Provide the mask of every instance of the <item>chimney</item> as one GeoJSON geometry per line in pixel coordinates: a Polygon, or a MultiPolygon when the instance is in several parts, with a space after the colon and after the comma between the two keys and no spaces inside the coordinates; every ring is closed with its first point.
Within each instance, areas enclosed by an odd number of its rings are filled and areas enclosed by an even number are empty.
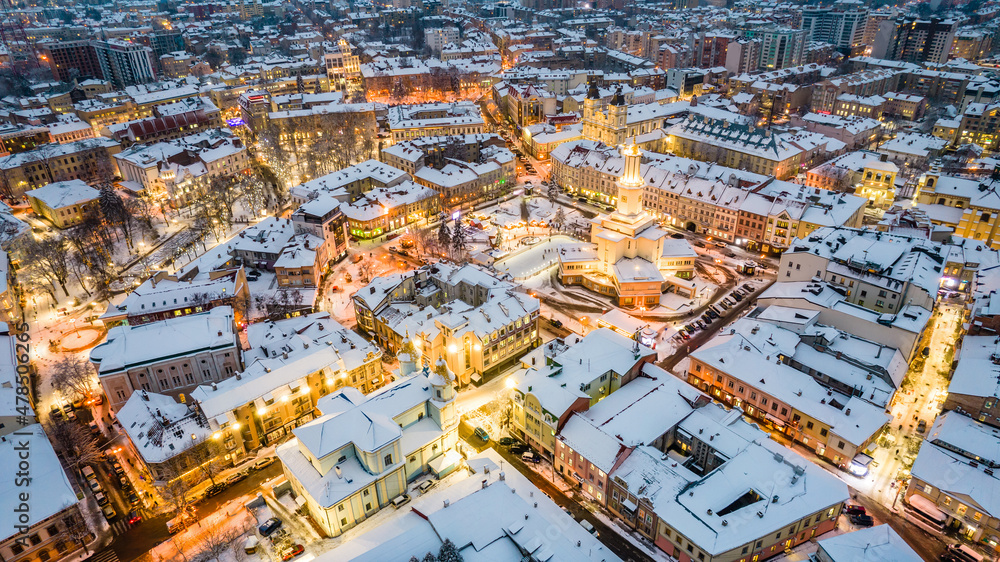
{"type": "Polygon", "coordinates": [[[848,408],[845,411],[845,416],[850,416],[851,410],[852,409],[848,408]]]}
{"type": "Polygon", "coordinates": [[[342,478],[342,471],[339,465],[338,465],[336,466],[335,467],[335,471],[338,478],[342,478]]]}
{"type": "Polygon", "coordinates": [[[212,389],[213,391],[217,391],[217,385],[214,381],[212,384],[212,389]]]}
{"type": "Polygon", "coordinates": [[[444,508],[445,508],[449,507],[450,503],[450,501],[449,499],[445,499],[443,502],[443,504],[444,508]]]}

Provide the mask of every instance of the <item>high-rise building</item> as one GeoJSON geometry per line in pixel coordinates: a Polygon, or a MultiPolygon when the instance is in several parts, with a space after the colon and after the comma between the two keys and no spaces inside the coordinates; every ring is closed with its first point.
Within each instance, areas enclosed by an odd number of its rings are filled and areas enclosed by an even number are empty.
{"type": "Polygon", "coordinates": [[[943,64],[947,61],[959,23],[953,19],[930,18],[926,20],[909,17],[881,22],[872,49],[872,57],[916,63],[930,62],[936,64],[943,64]]]}
{"type": "Polygon", "coordinates": [[[802,27],[806,32],[808,39],[832,44],[838,48],[847,50],[858,45],[862,44],[869,11],[865,4],[859,0],[841,0],[829,7],[813,6],[806,6],[802,12],[802,27]]]}
{"type": "Polygon", "coordinates": [[[762,40],[760,67],[766,71],[798,66],[803,64],[804,51],[806,40],[806,31],[787,28],[775,28],[762,31],[759,35],[762,40]]]}
{"type": "Polygon", "coordinates": [[[151,82],[156,78],[151,61],[152,48],[118,39],[101,40],[91,42],[104,79],[110,81],[114,87],[119,88],[127,86],[151,82]]]}
{"type": "Polygon", "coordinates": [[[39,44],[42,60],[47,62],[54,77],[58,81],[70,81],[76,78],[82,79],[91,78],[103,79],[104,76],[97,61],[95,50],[89,41],[83,40],[76,41],[48,42],[39,44]]]}
{"type": "Polygon", "coordinates": [[[761,41],[758,39],[751,39],[728,42],[725,64],[726,69],[732,74],[739,74],[756,72],[759,68],[761,51],[761,41]]]}

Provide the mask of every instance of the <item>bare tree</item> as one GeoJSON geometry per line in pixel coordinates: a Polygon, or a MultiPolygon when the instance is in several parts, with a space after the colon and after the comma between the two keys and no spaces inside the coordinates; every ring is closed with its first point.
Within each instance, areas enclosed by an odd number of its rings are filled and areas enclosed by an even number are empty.
{"type": "Polygon", "coordinates": [[[160,465],[158,479],[162,483],[157,486],[157,490],[173,513],[180,514],[188,508],[189,502],[188,497],[191,487],[184,475],[187,471],[185,467],[180,464],[181,457],[175,457],[160,465]]]}
{"type": "Polygon", "coordinates": [[[24,272],[30,275],[37,275],[45,280],[50,286],[52,290],[47,292],[56,300],[55,295],[56,286],[62,289],[65,296],[70,296],[67,287],[69,272],[69,254],[66,243],[62,238],[50,237],[39,240],[32,237],[25,237],[26,241],[22,248],[24,252],[25,262],[24,272]]]}
{"type": "Polygon", "coordinates": [[[192,463],[197,466],[200,471],[213,485],[217,484],[214,478],[227,468],[226,463],[222,457],[224,454],[222,447],[216,442],[212,440],[207,440],[198,446],[194,447],[186,454],[192,463]]]}
{"type": "Polygon", "coordinates": [[[208,562],[220,562],[225,553],[230,550],[244,532],[243,528],[221,525],[205,526],[200,539],[197,552],[190,557],[191,561],[208,562]]]}
{"type": "Polygon", "coordinates": [[[43,427],[50,440],[62,453],[68,464],[77,469],[86,464],[97,462],[101,457],[101,453],[98,448],[97,441],[92,435],[79,424],[73,423],[60,423],[51,419],[43,427]]]}
{"type": "Polygon", "coordinates": [[[94,392],[96,381],[95,373],[92,364],[76,355],[66,354],[52,365],[50,376],[52,387],[67,396],[81,396],[90,397],[94,392]]]}
{"type": "Polygon", "coordinates": [[[94,538],[94,534],[81,516],[75,514],[64,519],[66,526],[64,533],[67,538],[71,543],[75,543],[85,550],[85,554],[91,554],[87,543],[94,538]]]}
{"type": "Polygon", "coordinates": [[[359,278],[361,282],[366,284],[370,282],[372,278],[374,271],[374,267],[371,260],[365,260],[359,263],[358,270],[359,278]]]}

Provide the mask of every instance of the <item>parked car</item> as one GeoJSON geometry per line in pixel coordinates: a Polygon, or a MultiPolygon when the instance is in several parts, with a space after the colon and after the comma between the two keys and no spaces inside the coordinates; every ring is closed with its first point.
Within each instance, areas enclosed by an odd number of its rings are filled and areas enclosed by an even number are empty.
{"type": "Polygon", "coordinates": [[[538,463],[541,461],[541,457],[533,451],[526,451],[521,454],[521,459],[523,462],[538,463]]]}
{"type": "Polygon", "coordinates": [[[746,284],[743,285],[743,286],[746,290],[750,292],[753,292],[757,289],[753,286],[748,283],[746,284]]]}
{"type": "Polygon", "coordinates": [[[411,499],[409,495],[405,494],[402,494],[391,501],[392,505],[395,509],[397,509],[410,502],[411,499]]]}
{"type": "Polygon", "coordinates": [[[211,486],[207,489],[205,493],[205,497],[212,497],[221,493],[226,489],[226,485],[218,483],[211,486]]]}
{"type": "Polygon", "coordinates": [[[252,468],[255,470],[260,470],[266,467],[276,461],[276,457],[266,457],[258,459],[254,464],[252,468]]]}
{"type": "Polygon", "coordinates": [[[95,479],[88,481],[91,491],[95,493],[99,492],[103,492],[103,489],[99,482],[95,479]]]}
{"type": "Polygon", "coordinates": [[[509,446],[515,443],[516,441],[514,438],[510,437],[502,437],[497,441],[500,445],[505,446],[509,446]]]}
{"type": "Polygon", "coordinates": [[[117,513],[113,507],[113,506],[108,503],[106,503],[100,507],[105,517],[109,521],[117,516],[117,513]]]}
{"type": "Polygon", "coordinates": [[[94,496],[98,504],[103,506],[109,503],[109,500],[103,492],[94,492],[94,496]]]}
{"type": "Polygon", "coordinates": [[[857,505],[847,505],[844,511],[849,515],[865,515],[867,510],[863,506],[857,505]]]}
{"type": "Polygon", "coordinates": [[[926,420],[920,419],[917,426],[917,431],[922,434],[925,433],[927,424],[926,420]]]}
{"type": "Polygon", "coordinates": [[[557,319],[551,319],[550,321],[553,326],[558,327],[562,327],[563,325],[562,321],[557,319]]]}
{"type": "Polygon", "coordinates": [[[134,506],[138,506],[140,504],[140,500],[138,496],[133,492],[129,492],[127,496],[128,502],[129,500],[130,505],[134,506]]]}
{"type": "Polygon", "coordinates": [[[685,235],[680,233],[672,233],[670,236],[673,238],[677,239],[681,239],[685,238],[685,235]]]}
{"type": "Polygon", "coordinates": [[[96,480],[96,475],[92,467],[88,466],[84,466],[81,468],[81,472],[85,477],[89,481],[96,480]]]}
{"type": "Polygon", "coordinates": [[[260,534],[265,537],[269,536],[282,527],[282,522],[279,518],[273,517],[261,524],[258,528],[260,534]]]}
{"type": "Polygon", "coordinates": [[[489,442],[489,435],[485,430],[480,427],[476,427],[474,431],[475,436],[485,442],[489,442]]]}
{"type": "Polygon", "coordinates": [[[436,484],[436,480],[427,480],[421,483],[416,487],[421,493],[425,493],[436,484]]]}
{"type": "Polygon", "coordinates": [[[242,470],[231,475],[226,479],[225,484],[228,486],[239,482],[248,477],[248,473],[246,470],[242,470]]]}
{"type": "Polygon", "coordinates": [[[283,550],[281,554],[283,561],[288,561],[302,553],[304,549],[303,545],[299,544],[296,544],[283,550]]]}
{"type": "Polygon", "coordinates": [[[928,357],[930,354],[930,347],[928,346],[926,347],[924,347],[921,353],[923,357],[928,357]]]}
{"type": "Polygon", "coordinates": [[[583,519],[578,522],[586,531],[596,537],[600,536],[598,532],[594,527],[589,521],[583,519]]]}
{"type": "Polygon", "coordinates": [[[864,514],[859,515],[851,515],[850,518],[851,522],[858,526],[865,527],[870,527],[874,525],[874,521],[872,517],[864,514]]]}
{"type": "Polygon", "coordinates": [[[510,454],[518,455],[523,453],[529,450],[529,448],[526,444],[520,443],[516,443],[509,448],[510,454]]]}

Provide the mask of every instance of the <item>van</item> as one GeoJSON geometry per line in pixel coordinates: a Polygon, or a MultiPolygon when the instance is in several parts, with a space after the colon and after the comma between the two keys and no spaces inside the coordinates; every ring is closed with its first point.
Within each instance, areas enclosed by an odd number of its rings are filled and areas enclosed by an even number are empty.
{"type": "Polygon", "coordinates": [[[245,541],[244,545],[244,549],[245,553],[250,554],[255,554],[259,545],[259,538],[255,535],[249,535],[245,541]]]}
{"type": "Polygon", "coordinates": [[[962,562],[983,562],[986,558],[965,544],[954,544],[947,547],[947,553],[954,560],[962,562]]]}

